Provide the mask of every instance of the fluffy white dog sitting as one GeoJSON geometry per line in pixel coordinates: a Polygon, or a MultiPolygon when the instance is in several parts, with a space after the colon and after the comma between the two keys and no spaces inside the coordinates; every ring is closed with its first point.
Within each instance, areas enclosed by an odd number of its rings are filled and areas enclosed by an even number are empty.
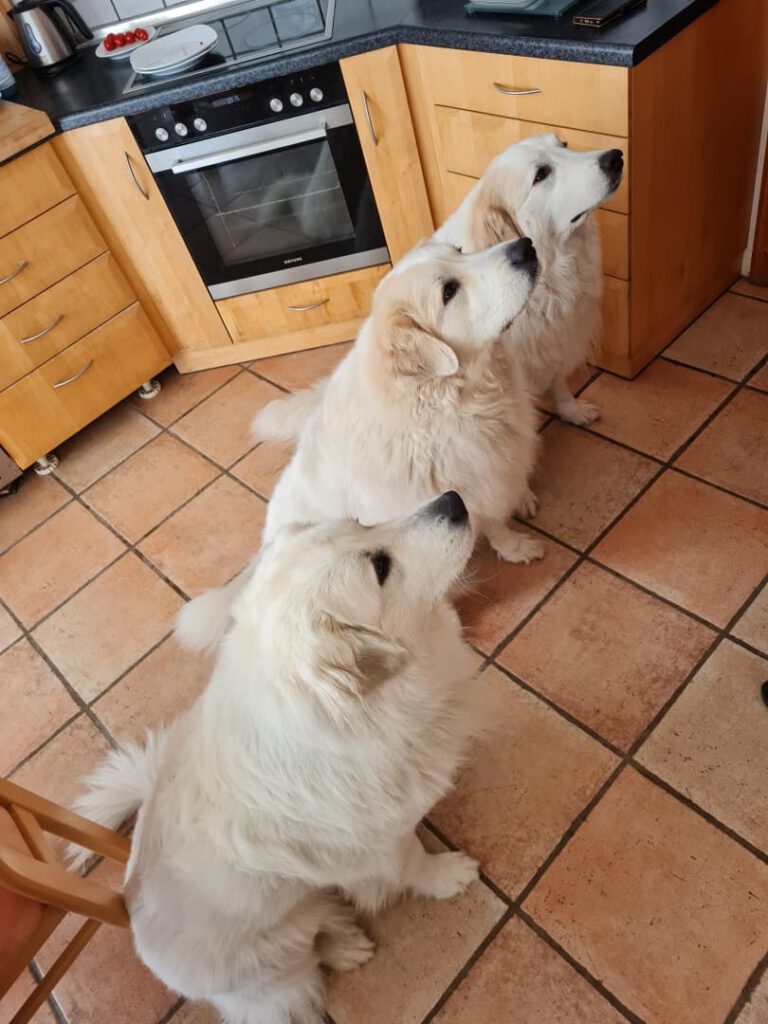
{"type": "Polygon", "coordinates": [[[320,1024],[323,1014],[321,965],[344,971],[366,962],[374,947],[355,920],[355,908],[371,912],[402,891],[444,899],[461,892],[477,875],[476,863],[460,852],[427,854],[413,831],[424,814],[447,792],[473,728],[472,660],[446,593],[463,570],[474,544],[465,506],[457,494],[447,493],[403,520],[369,529],[350,521],[283,529],[262,551],[233,608],[233,619],[208,688],[191,709],[142,748],[130,745],[111,754],[93,776],[77,810],[111,827],[140,806],[124,889],[136,947],[144,963],[172,989],[190,998],[211,1001],[229,1024],[320,1024]]]}

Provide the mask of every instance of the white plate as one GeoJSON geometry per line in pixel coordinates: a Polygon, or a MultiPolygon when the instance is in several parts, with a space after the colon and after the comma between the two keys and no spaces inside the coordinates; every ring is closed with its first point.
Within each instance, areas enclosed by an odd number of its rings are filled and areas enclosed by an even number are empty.
{"type": "Polygon", "coordinates": [[[199,60],[215,46],[218,40],[217,32],[208,25],[197,25],[161,37],[131,53],[131,66],[137,73],[149,75],[162,75],[190,66],[199,60]]]}
{"type": "Polygon", "coordinates": [[[105,49],[103,39],[99,44],[95,51],[97,57],[103,59],[123,59],[127,58],[140,47],[152,40],[157,33],[157,28],[153,26],[147,26],[146,30],[148,34],[148,40],[135,42],[136,43],[117,48],[111,51],[105,49]]]}

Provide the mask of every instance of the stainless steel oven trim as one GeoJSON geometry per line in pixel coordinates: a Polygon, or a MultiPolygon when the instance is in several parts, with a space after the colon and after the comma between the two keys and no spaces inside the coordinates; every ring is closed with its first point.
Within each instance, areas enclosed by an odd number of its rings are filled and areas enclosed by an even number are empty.
{"type": "MultiPolygon", "coordinates": [[[[228,150],[257,146],[265,146],[258,152],[267,152],[284,146],[286,128],[290,127],[292,136],[318,130],[323,135],[330,130],[352,124],[353,118],[349,104],[340,104],[334,107],[275,122],[175,146],[170,149],[144,155],[153,174],[170,170],[177,173],[175,164],[194,160],[198,168],[204,166],[200,159],[228,150]]],[[[289,144],[298,144],[301,140],[295,141],[289,144]]],[[[211,164],[222,161],[211,160],[211,164]]]]}
{"type": "Polygon", "coordinates": [[[332,275],[338,273],[382,264],[391,261],[387,247],[383,247],[323,261],[315,261],[289,267],[282,270],[209,286],[209,292],[214,300],[234,297],[253,292],[332,275]]]}
{"type": "Polygon", "coordinates": [[[287,148],[307,142],[327,139],[327,126],[324,121],[322,126],[301,132],[291,133],[273,140],[252,143],[225,149],[202,157],[181,160],[172,165],[171,170],[173,174],[181,174],[250,156],[274,152],[283,148],[287,148]]]}

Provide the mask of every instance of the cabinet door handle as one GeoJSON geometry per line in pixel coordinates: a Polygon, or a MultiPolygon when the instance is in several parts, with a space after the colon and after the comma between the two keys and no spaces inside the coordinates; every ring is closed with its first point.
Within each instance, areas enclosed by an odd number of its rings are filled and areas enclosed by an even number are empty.
{"type": "Polygon", "coordinates": [[[130,154],[124,150],[125,161],[130,176],[135,187],[146,200],[150,199],[149,193],[147,192],[138,179],[135,172],[130,154]]]}
{"type": "Polygon", "coordinates": [[[36,333],[19,340],[21,345],[26,345],[50,333],[63,319],[63,314],[59,314],[49,325],[36,333]]]}
{"type": "Polygon", "coordinates": [[[53,383],[53,387],[57,389],[73,383],[82,377],[92,366],[94,362],[94,358],[92,358],[86,362],[83,367],[70,377],[58,382],[53,383]]]}
{"type": "Polygon", "coordinates": [[[10,282],[28,266],[28,261],[23,259],[18,266],[16,270],[12,272],[8,275],[0,279],[0,285],[10,282]]]}
{"type": "Polygon", "coordinates": [[[288,311],[297,312],[303,312],[310,311],[323,306],[329,302],[329,298],[325,298],[313,303],[302,306],[294,306],[290,305],[286,307],[288,311]]]}
{"type": "Polygon", "coordinates": [[[539,88],[519,89],[503,85],[497,82],[493,82],[493,87],[499,92],[505,95],[515,96],[519,96],[539,94],[543,91],[539,88]]]}
{"type": "Polygon", "coordinates": [[[369,99],[365,90],[361,90],[361,97],[365,116],[369,132],[374,146],[378,146],[379,140],[376,132],[373,123],[369,106],[369,99]]]}

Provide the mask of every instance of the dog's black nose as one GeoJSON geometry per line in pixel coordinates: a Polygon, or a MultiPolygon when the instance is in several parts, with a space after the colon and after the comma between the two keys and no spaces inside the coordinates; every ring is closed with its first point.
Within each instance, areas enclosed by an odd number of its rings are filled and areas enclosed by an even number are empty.
{"type": "Polygon", "coordinates": [[[427,509],[428,513],[436,518],[447,518],[452,524],[459,525],[465,523],[468,518],[468,511],[460,495],[454,491],[448,491],[430,503],[427,509]]]}
{"type": "Polygon", "coordinates": [[[599,166],[606,174],[614,176],[619,175],[623,170],[624,163],[622,150],[618,149],[611,149],[602,153],[599,158],[599,166]]]}
{"type": "Polygon", "coordinates": [[[537,256],[532,240],[529,238],[523,238],[511,243],[507,246],[506,255],[508,262],[514,266],[518,266],[536,262],[537,256]]]}

